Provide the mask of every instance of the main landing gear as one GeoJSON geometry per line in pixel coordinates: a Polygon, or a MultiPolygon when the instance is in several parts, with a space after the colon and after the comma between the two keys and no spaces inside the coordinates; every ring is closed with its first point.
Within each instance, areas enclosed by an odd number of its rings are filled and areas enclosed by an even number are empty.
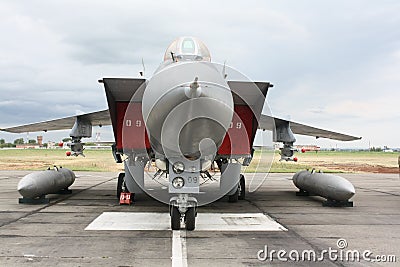
{"type": "Polygon", "coordinates": [[[117,184],[117,198],[119,201],[121,193],[123,192],[124,182],[125,173],[119,173],[117,184]]]}
{"type": "MultiPolygon", "coordinates": [[[[118,177],[117,186],[117,195],[116,193],[117,198],[120,202],[121,205],[121,194],[124,193],[129,193],[129,191],[126,186],[125,181],[125,173],[120,173],[118,177]]],[[[130,202],[134,201],[134,193],[131,193],[130,196],[130,202]]]]}
{"type": "Polygon", "coordinates": [[[228,200],[230,203],[234,203],[238,201],[239,200],[244,200],[245,198],[245,178],[243,174],[240,174],[240,178],[237,189],[233,195],[228,195],[228,200]]]}

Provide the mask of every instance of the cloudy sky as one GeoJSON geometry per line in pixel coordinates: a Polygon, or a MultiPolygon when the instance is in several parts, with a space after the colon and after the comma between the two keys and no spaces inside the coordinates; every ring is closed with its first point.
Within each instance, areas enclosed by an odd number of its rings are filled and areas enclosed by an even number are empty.
{"type": "MultiPolygon", "coordinates": [[[[302,137],[298,137],[298,143],[319,145],[325,147],[358,147],[379,146],[400,147],[400,1],[341,0],[329,1],[189,1],[22,1],[12,1],[2,0],[0,6],[0,128],[105,109],[107,105],[102,85],[96,81],[103,77],[137,77],[142,68],[141,59],[145,62],[147,77],[151,75],[161,61],[166,48],[176,37],[188,35],[200,37],[207,45],[215,62],[226,62],[256,81],[270,81],[276,86],[269,91],[268,103],[274,115],[311,125],[363,137],[361,141],[347,143],[302,137]]],[[[44,139],[56,141],[69,135],[65,131],[44,134],[44,139]]],[[[10,141],[27,135],[0,133],[0,137],[10,141]]],[[[102,127],[102,140],[110,140],[112,135],[109,128],[102,127]]],[[[30,137],[35,137],[37,133],[30,133],[30,137]]]]}

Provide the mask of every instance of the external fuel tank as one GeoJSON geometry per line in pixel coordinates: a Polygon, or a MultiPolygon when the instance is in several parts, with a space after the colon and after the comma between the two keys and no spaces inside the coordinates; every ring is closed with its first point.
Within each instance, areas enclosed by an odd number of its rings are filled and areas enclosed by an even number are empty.
{"type": "Polygon", "coordinates": [[[67,188],[74,183],[75,179],[75,175],[70,169],[60,167],[60,168],[55,167],[54,169],[49,169],[44,171],[36,172],[31,173],[23,177],[18,184],[17,190],[23,197],[28,198],[33,198],[40,197],[47,194],[55,193],[59,191],[67,188]]]}
{"type": "Polygon", "coordinates": [[[304,191],[315,194],[320,196],[331,200],[342,201],[346,201],[350,199],[355,193],[355,189],[353,185],[346,179],[342,177],[335,175],[312,171],[301,171],[296,173],[293,177],[293,182],[297,188],[304,191]]]}

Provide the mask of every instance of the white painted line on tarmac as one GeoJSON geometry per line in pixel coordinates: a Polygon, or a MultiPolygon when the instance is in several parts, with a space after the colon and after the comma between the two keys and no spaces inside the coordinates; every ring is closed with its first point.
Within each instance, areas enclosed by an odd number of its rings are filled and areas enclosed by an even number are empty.
{"type": "Polygon", "coordinates": [[[104,212],[85,228],[85,230],[151,230],[170,230],[170,218],[169,213],[143,212],[138,213],[128,212],[104,212]]]}
{"type": "MultiPolygon", "coordinates": [[[[265,214],[259,213],[198,213],[196,220],[196,227],[195,231],[287,231],[287,229],[265,214]]],[[[146,212],[104,212],[91,223],[87,226],[85,230],[104,230],[108,231],[119,230],[170,230],[170,217],[168,213],[146,212]]]]}
{"type": "Polygon", "coordinates": [[[186,231],[180,231],[174,230],[172,233],[172,267],[187,267],[187,258],[186,239],[186,231]]]}

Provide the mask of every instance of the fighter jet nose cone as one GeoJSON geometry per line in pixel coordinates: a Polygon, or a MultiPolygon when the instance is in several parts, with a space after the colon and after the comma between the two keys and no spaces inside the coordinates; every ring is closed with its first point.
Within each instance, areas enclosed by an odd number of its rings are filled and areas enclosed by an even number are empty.
{"type": "Polygon", "coordinates": [[[150,79],[143,94],[142,103],[142,114],[151,145],[157,153],[175,157],[187,157],[196,158],[200,157],[199,143],[206,138],[211,139],[217,148],[221,145],[232,121],[234,110],[233,96],[229,86],[216,67],[210,63],[195,62],[178,62],[161,70],[150,79]]]}

